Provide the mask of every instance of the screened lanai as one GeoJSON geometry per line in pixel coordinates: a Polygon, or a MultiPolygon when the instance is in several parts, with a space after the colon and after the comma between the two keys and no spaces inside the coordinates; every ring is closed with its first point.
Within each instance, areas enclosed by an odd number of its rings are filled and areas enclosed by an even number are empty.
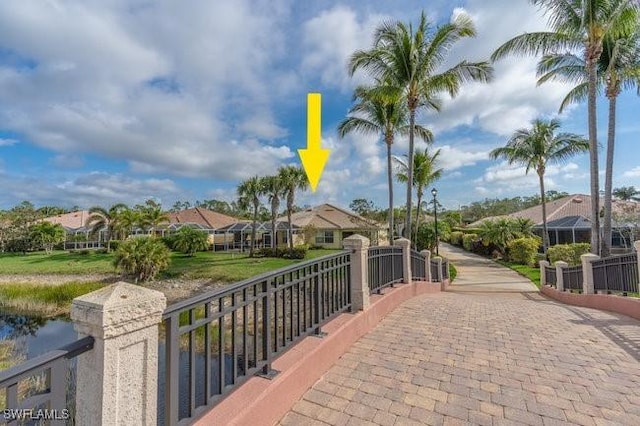
{"type": "MultiPolygon", "coordinates": [[[[547,230],[549,235],[550,245],[575,243],[590,242],[590,236],[591,222],[586,218],[582,216],[568,216],[555,220],[549,221],[547,224],[547,230]]],[[[542,236],[542,224],[534,226],[534,232],[540,236],[542,236]]]]}
{"type": "MultiPolygon", "coordinates": [[[[251,246],[251,242],[253,222],[249,221],[245,222],[243,221],[215,230],[214,239],[214,251],[238,250],[243,252],[249,250],[251,246]]],[[[261,248],[271,247],[272,236],[271,221],[266,222],[256,222],[256,237],[255,248],[261,248]]],[[[288,223],[284,221],[276,221],[276,227],[277,245],[288,244],[288,223]]],[[[299,226],[293,225],[293,234],[299,233],[299,226]]]]}

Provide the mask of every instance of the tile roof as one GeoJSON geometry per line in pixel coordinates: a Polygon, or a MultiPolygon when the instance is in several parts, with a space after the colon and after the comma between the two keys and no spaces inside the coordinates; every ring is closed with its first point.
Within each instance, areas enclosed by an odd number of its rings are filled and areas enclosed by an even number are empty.
{"type": "MultiPolygon", "coordinates": [[[[374,222],[347,210],[326,203],[309,209],[292,214],[292,223],[300,228],[310,225],[320,229],[378,229],[379,225],[374,222]]],[[[286,220],[286,216],[280,218],[286,220]]]]}
{"type": "Polygon", "coordinates": [[[230,216],[206,209],[197,207],[174,212],[170,212],[168,213],[170,224],[196,223],[202,226],[206,229],[218,229],[238,222],[238,219],[230,216]]]}
{"type": "Polygon", "coordinates": [[[80,210],[82,211],[77,211],[45,218],[41,220],[49,222],[53,224],[59,224],[68,229],[75,230],[85,227],[87,219],[89,218],[90,214],[88,210],[80,210]]]}

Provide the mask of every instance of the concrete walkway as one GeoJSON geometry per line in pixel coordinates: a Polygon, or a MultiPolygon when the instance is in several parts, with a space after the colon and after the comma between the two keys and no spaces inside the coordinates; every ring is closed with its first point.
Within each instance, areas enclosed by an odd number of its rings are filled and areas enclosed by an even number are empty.
{"type": "Polygon", "coordinates": [[[640,425],[640,322],[621,315],[563,305],[542,297],[530,283],[511,271],[486,260],[446,246],[440,251],[451,259],[458,269],[458,278],[446,293],[419,296],[405,303],[390,314],[371,332],[357,342],[303,397],[281,421],[281,425],[361,425],[372,424],[385,425],[462,424],[495,425],[521,424],[640,425]]]}

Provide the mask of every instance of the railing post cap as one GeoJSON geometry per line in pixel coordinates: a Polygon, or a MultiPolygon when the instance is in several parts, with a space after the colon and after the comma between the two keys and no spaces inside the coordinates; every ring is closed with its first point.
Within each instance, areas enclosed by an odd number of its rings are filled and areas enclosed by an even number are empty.
{"type": "Polygon", "coordinates": [[[358,234],[355,234],[343,239],[343,248],[356,249],[362,249],[370,247],[370,241],[368,238],[358,234]]]}
{"type": "Polygon", "coordinates": [[[443,261],[443,257],[439,256],[434,256],[433,259],[434,260],[437,262],[441,262],[443,261]]]}
{"type": "Polygon", "coordinates": [[[408,239],[404,238],[399,238],[395,240],[394,241],[394,245],[397,246],[406,247],[410,247],[411,243],[412,242],[408,239]]]}
{"type": "Polygon", "coordinates": [[[584,254],[580,256],[582,261],[591,261],[596,260],[601,258],[597,255],[590,253],[586,254],[584,254]]]}
{"type": "Polygon", "coordinates": [[[423,250],[421,250],[420,253],[426,256],[429,255],[431,255],[431,252],[429,250],[425,249],[423,250]]]}
{"type": "Polygon", "coordinates": [[[561,261],[556,261],[555,264],[556,267],[565,268],[569,266],[567,262],[561,261]]]}
{"type": "Polygon", "coordinates": [[[541,260],[540,262],[539,260],[539,265],[542,266],[550,266],[550,262],[546,260],[541,260]]]}
{"type": "Polygon", "coordinates": [[[71,317],[78,332],[100,338],[108,338],[142,329],[159,323],[166,306],[166,296],[160,292],[124,282],[117,282],[90,293],[78,297],[73,300],[71,308],[71,317]]]}
{"type": "Polygon", "coordinates": [[[640,239],[639,241],[635,241],[634,243],[634,247],[637,252],[640,252],[640,239]]]}

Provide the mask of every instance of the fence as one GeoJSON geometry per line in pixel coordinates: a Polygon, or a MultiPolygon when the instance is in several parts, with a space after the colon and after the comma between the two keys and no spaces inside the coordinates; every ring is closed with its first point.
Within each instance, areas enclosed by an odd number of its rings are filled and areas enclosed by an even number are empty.
{"type": "Polygon", "coordinates": [[[563,285],[564,289],[569,290],[576,290],[582,293],[583,289],[583,271],[581,265],[576,265],[578,266],[573,266],[562,269],[563,281],[563,285]]]}
{"type": "Polygon", "coordinates": [[[427,279],[426,262],[426,258],[422,254],[415,250],[411,249],[410,255],[411,259],[411,273],[412,279],[416,279],[425,280],[427,279]]]}
{"type": "Polygon", "coordinates": [[[637,253],[627,254],[628,255],[614,256],[598,260],[592,262],[593,275],[594,279],[594,290],[606,292],[635,293],[639,292],[638,284],[639,280],[638,267],[638,257],[637,253]]]}
{"type": "Polygon", "coordinates": [[[172,306],[163,313],[166,349],[164,420],[168,424],[186,423],[255,373],[271,374],[271,363],[274,357],[307,335],[318,332],[321,325],[350,307],[350,254],[341,252],[243,281],[205,296],[197,297],[172,306]]]}
{"type": "Polygon", "coordinates": [[[543,272],[545,279],[546,284],[552,286],[552,287],[556,287],[557,280],[556,271],[555,267],[546,265],[544,266],[543,267],[543,272]]]}
{"type": "Polygon", "coordinates": [[[88,336],[63,347],[27,361],[22,364],[0,372],[0,395],[4,392],[4,400],[0,397],[0,411],[3,411],[4,418],[10,425],[14,420],[18,424],[29,423],[31,414],[40,409],[49,409],[50,425],[65,425],[67,420],[72,418],[73,413],[68,409],[73,403],[73,395],[68,394],[68,389],[75,389],[75,383],[70,383],[70,378],[68,374],[71,360],[83,353],[93,349],[94,343],[94,337],[88,336]]]}
{"type": "Polygon", "coordinates": [[[403,259],[402,248],[398,246],[377,246],[368,248],[368,272],[369,288],[371,293],[380,293],[383,288],[390,286],[403,280],[403,269],[402,265],[403,259]]]}
{"type": "Polygon", "coordinates": [[[443,259],[442,264],[442,275],[443,279],[449,279],[449,264],[448,259],[443,259]]]}

